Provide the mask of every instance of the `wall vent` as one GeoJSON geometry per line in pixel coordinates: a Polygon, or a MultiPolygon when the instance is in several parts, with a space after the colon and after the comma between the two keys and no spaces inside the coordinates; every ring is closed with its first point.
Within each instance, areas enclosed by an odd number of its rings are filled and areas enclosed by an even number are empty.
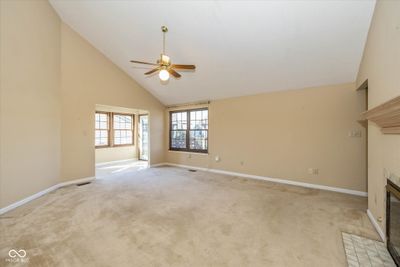
{"type": "Polygon", "coordinates": [[[83,182],[85,183],[81,183],[77,184],[77,186],[81,186],[86,185],[92,183],[90,182],[83,182]]]}

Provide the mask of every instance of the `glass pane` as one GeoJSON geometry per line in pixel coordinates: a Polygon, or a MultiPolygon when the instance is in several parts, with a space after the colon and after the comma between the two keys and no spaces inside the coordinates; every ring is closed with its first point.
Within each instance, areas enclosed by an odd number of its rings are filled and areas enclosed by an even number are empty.
{"type": "Polygon", "coordinates": [[[108,129],[108,115],[106,114],[102,114],[96,113],[95,116],[95,128],[98,129],[108,129]]]}
{"type": "Polygon", "coordinates": [[[194,129],[203,130],[208,129],[208,110],[202,110],[198,111],[191,111],[190,116],[191,114],[190,121],[190,129],[194,129]]]}
{"type": "Polygon", "coordinates": [[[98,146],[107,146],[108,144],[108,131],[106,130],[96,130],[95,133],[95,145],[98,146]]]}
{"type": "Polygon", "coordinates": [[[171,114],[171,129],[174,130],[180,130],[187,129],[187,113],[186,111],[184,112],[176,112],[171,114]]]}
{"type": "Polygon", "coordinates": [[[130,130],[114,130],[114,144],[118,145],[131,144],[133,143],[132,136],[132,131],[130,130]]]}
{"type": "Polygon", "coordinates": [[[100,114],[100,120],[105,122],[106,120],[107,122],[107,115],[105,114],[100,114]]]}
{"type": "Polygon", "coordinates": [[[186,131],[171,131],[171,148],[186,148],[186,131]]]}
{"type": "Polygon", "coordinates": [[[132,116],[130,115],[114,115],[114,129],[124,129],[129,130],[133,129],[133,123],[132,116]]]}
{"type": "Polygon", "coordinates": [[[95,113],[95,145],[98,146],[107,146],[108,144],[108,114],[99,113],[95,113]]]}
{"type": "Polygon", "coordinates": [[[191,130],[190,133],[189,139],[190,145],[190,149],[201,150],[207,150],[208,146],[208,131],[204,130],[191,130]]]}

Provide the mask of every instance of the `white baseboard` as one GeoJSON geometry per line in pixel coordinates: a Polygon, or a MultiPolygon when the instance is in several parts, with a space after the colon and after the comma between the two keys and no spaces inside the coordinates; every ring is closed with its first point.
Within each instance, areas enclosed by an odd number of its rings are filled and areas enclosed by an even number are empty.
{"type": "Polygon", "coordinates": [[[118,160],[106,162],[96,163],[95,165],[97,166],[101,166],[110,164],[121,163],[132,161],[138,161],[138,158],[130,158],[132,159],[128,159],[118,160]]]}
{"type": "Polygon", "coordinates": [[[166,166],[169,164],[167,163],[163,162],[165,163],[161,163],[151,164],[150,166],[151,168],[155,167],[166,166]]]}
{"type": "Polygon", "coordinates": [[[186,165],[171,163],[167,163],[169,162],[163,164],[167,166],[171,166],[175,167],[191,169],[203,171],[207,171],[212,172],[213,169],[212,169],[201,167],[186,165]]]}
{"type": "Polygon", "coordinates": [[[48,188],[23,199],[3,208],[0,208],[0,215],[1,215],[16,208],[25,204],[42,196],[53,191],[66,186],[76,184],[92,181],[96,178],[94,177],[90,177],[86,178],[78,179],[74,180],[60,183],[52,186],[48,188]]]}
{"type": "Polygon", "coordinates": [[[90,182],[96,179],[96,177],[94,176],[92,177],[90,177],[79,179],[63,182],[58,184],[58,188],[59,188],[71,185],[77,184],[90,182]]]}
{"type": "Polygon", "coordinates": [[[35,194],[25,198],[10,205],[0,209],[0,215],[5,213],[16,208],[25,204],[46,194],[55,190],[59,188],[58,184],[55,185],[50,187],[35,194]]]}
{"type": "Polygon", "coordinates": [[[367,192],[365,192],[337,187],[333,187],[322,185],[307,183],[290,180],[284,179],[267,177],[242,173],[233,172],[216,169],[211,169],[200,167],[170,163],[163,163],[163,165],[173,166],[177,167],[193,169],[228,175],[231,176],[245,177],[246,178],[261,180],[278,183],[291,185],[303,187],[323,190],[337,192],[354,195],[367,197],[367,192]]]}
{"type": "Polygon", "coordinates": [[[381,238],[384,243],[386,240],[386,236],[384,232],[381,228],[376,220],[369,209],[367,209],[367,214],[371,222],[381,238]]]}

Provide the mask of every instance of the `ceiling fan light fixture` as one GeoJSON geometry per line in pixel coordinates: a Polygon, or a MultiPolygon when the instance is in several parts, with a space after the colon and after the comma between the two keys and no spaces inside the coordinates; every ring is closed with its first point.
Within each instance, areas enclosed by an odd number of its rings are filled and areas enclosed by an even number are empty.
{"type": "Polygon", "coordinates": [[[193,70],[196,68],[195,65],[173,64],[172,65],[170,57],[165,54],[165,35],[168,31],[168,28],[166,26],[162,26],[161,29],[163,33],[163,47],[162,52],[159,59],[154,63],[146,62],[142,61],[132,60],[130,62],[139,64],[143,64],[155,66],[150,70],[144,73],[146,75],[150,75],[158,71],[159,77],[161,81],[168,81],[171,75],[178,80],[182,76],[175,70],[193,70]]]}
{"type": "Polygon", "coordinates": [[[159,72],[159,76],[160,80],[165,81],[169,80],[169,76],[170,76],[168,71],[165,69],[163,69],[159,72]]]}

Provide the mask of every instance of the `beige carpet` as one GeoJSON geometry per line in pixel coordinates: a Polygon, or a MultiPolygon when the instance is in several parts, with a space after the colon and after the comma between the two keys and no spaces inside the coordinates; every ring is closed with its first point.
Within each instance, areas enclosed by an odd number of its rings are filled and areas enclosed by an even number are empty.
{"type": "Polygon", "coordinates": [[[113,178],[97,180],[90,185],[65,187],[49,194],[25,206],[0,216],[0,265],[19,266],[14,263],[5,262],[10,249],[25,249],[30,266],[207,266],[346,266],[346,261],[341,231],[377,239],[378,237],[366,215],[367,199],[348,195],[238,178],[204,172],[193,173],[183,169],[168,167],[159,167],[118,175],[113,178]]]}

